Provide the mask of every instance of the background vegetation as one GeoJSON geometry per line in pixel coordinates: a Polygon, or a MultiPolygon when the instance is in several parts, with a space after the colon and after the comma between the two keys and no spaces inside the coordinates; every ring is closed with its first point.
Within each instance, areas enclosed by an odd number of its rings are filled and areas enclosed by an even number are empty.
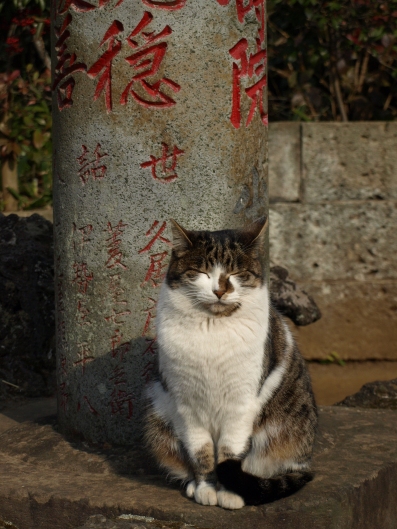
{"type": "MultiPolygon", "coordinates": [[[[271,121],[290,120],[306,121],[395,120],[397,115],[397,0],[342,0],[338,1],[304,0],[267,0],[268,17],[269,111],[271,121]]],[[[34,208],[50,203],[52,194],[51,154],[50,44],[49,40],[50,0],[0,0],[0,155],[2,164],[18,164],[19,189],[9,189],[21,208],[34,208]]]]}
{"type": "Polygon", "coordinates": [[[319,121],[394,120],[397,114],[397,0],[361,0],[320,1],[315,0],[268,0],[269,109],[270,120],[290,120],[319,121]]]}

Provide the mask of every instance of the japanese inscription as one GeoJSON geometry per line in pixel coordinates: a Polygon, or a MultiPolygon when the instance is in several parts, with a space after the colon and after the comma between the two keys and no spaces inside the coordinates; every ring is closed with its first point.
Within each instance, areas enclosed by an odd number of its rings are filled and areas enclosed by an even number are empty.
{"type": "Polygon", "coordinates": [[[147,108],[167,108],[176,104],[175,100],[162,89],[163,85],[167,86],[170,90],[176,93],[180,91],[180,85],[168,78],[162,77],[156,80],[148,80],[157,76],[166,52],[168,44],[163,40],[173,33],[169,25],[165,26],[163,30],[158,33],[143,31],[153,21],[153,15],[149,12],[145,12],[141,20],[131,33],[127,39],[127,43],[135,52],[125,59],[135,70],[135,74],[127,85],[121,96],[120,103],[125,106],[129,94],[139,104],[147,108]]]}
{"type": "Polygon", "coordinates": [[[87,66],[82,62],[78,62],[76,54],[68,52],[67,41],[70,37],[70,33],[69,26],[72,20],[72,17],[69,12],[60,26],[55,28],[55,35],[57,39],[55,44],[56,56],[56,60],[52,90],[56,92],[59,111],[71,107],[73,103],[72,97],[75,84],[74,74],[78,72],[86,72],[87,66]]]}
{"type": "Polygon", "coordinates": [[[98,142],[96,147],[91,154],[89,150],[85,145],[82,145],[82,154],[76,159],[80,167],[78,173],[82,184],[86,185],[90,178],[94,180],[101,180],[106,176],[107,168],[102,159],[109,155],[105,152],[101,152],[102,148],[98,142]]]}
{"type": "Polygon", "coordinates": [[[178,157],[184,154],[184,151],[175,146],[170,152],[168,145],[163,142],[162,145],[162,155],[158,158],[150,154],[150,160],[141,164],[141,168],[151,168],[151,171],[153,179],[162,183],[172,183],[178,176],[176,172],[176,168],[178,157]]]}
{"type": "MultiPolygon", "coordinates": [[[[258,110],[261,120],[264,125],[268,125],[268,116],[264,106],[265,91],[267,84],[266,66],[267,62],[267,53],[265,47],[265,0],[232,0],[236,2],[237,19],[240,23],[244,23],[245,19],[249,14],[253,13],[256,18],[258,27],[254,51],[250,52],[248,39],[244,38],[240,39],[229,51],[230,54],[234,61],[232,69],[232,109],[230,119],[233,126],[237,129],[241,127],[243,120],[241,110],[243,96],[242,91],[243,80],[252,81],[252,84],[243,90],[248,98],[252,100],[245,124],[247,128],[252,121],[256,110],[258,110]]],[[[229,4],[231,0],[217,0],[220,5],[225,6],[229,4]]]]}
{"type": "MultiPolygon", "coordinates": [[[[104,93],[106,110],[109,114],[113,109],[112,76],[113,62],[122,49],[123,40],[134,52],[124,60],[132,67],[132,76],[120,96],[120,104],[125,106],[130,98],[145,108],[168,108],[177,104],[173,96],[182,89],[177,82],[159,73],[168,47],[167,39],[172,33],[171,27],[167,25],[157,33],[148,29],[155,16],[149,11],[145,11],[140,21],[126,38],[123,37],[124,25],[120,20],[113,20],[101,40],[98,47],[104,50],[89,68],[86,63],[78,60],[76,52],[69,53],[67,41],[70,37],[71,11],[85,13],[106,7],[111,0],[99,0],[98,6],[82,0],[59,0],[56,5],[55,16],[66,15],[59,27],[55,27],[57,59],[52,90],[57,91],[58,109],[63,110],[73,105],[72,93],[75,87],[74,73],[80,72],[97,81],[93,98],[95,102],[104,93]]],[[[172,11],[181,9],[186,5],[186,0],[157,1],[153,0],[142,0],[143,4],[155,10],[167,10],[172,11]]],[[[124,0],[118,0],[114,8],[120,7],[124,0]]]]}
{"type": "MultiPolygon", "coordinates": [[[[169,250],[157,251],[158,244],[166,245],[172,247],[171,241],[163,235],[167,225],[166,221],[160,222],[155,220],[145,235],[151,240],[143,247],[139,250],[139,254],[148,253],[149,263],[144,280],[141,285],[142,288],[156,288],[160,286],[161,282],[164,278],[167,258],[169,253],[169,250]]],[[[153,333],[152,325],[154,321],[157,301],[153,293],[148,296],[147,306],[143,311],[146,315],[142,336],[145,337],[147,345],[142,355],[145,359],[145,363],[142,376],[147,383],[150,379],[154,367],[155,363],[156,348],[155,346],[156,338],[150,338],[147,336],[153,333]]]]}

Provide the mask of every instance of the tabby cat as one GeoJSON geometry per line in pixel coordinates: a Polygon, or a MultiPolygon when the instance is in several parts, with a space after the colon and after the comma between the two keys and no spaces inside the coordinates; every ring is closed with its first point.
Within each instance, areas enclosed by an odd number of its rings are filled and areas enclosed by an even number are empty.
{"type": "Polygon", "coordinates": [[[173,477],[187,483],[186,494],[202,505],[218,505],[227,509],[238,509],[247,504],[255,505],[291,494],[313,478],[309,468],[317,421],[317,413],[308,373],[304,362],[285,322],[270,304],[264,266],[263,251],[267,220],[262,218],[242,230],[204,231],[188,231],[173,221],[174,246],[167,274],[160,293],[156,321],[159,351],[159,376],[149,385],[145,434],[148,445],[158,462],[173,477]]]}

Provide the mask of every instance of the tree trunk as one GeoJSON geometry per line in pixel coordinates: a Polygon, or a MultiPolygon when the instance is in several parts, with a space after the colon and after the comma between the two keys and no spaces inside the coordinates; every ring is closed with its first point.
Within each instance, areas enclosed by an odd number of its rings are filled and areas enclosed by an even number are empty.
{"type": "Polygon", "coordinates": [[[8,190],[9,187],[18,192],[18,184],[17,163],[13,160],[8,158],[3,161],[2,166],[2,181],[3,199],[5,206],[4,210],[7,212],[17,210],[18,206],[18,202],[8,190]]]}

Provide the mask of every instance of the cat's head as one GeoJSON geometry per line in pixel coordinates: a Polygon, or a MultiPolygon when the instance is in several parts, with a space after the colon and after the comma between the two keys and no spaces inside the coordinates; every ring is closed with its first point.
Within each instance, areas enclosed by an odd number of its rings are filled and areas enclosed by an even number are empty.
{"type": "Polygon", "coordinates": [[[228,316],[240,307],[249,297],[253,289],[259,288],[265,283],[263,256],[264,238],[267,226],[267,220],[264,216],[245,228],[239,230],[205,231],[196,231],[188,230],[179,225],[176,221],[172,221],[173,241],[173,249],[170,263],[166,277],[166,283],[172,289],[178,289],[190,300],[192,305],[199,309],[218,316],[228,316]]]}

